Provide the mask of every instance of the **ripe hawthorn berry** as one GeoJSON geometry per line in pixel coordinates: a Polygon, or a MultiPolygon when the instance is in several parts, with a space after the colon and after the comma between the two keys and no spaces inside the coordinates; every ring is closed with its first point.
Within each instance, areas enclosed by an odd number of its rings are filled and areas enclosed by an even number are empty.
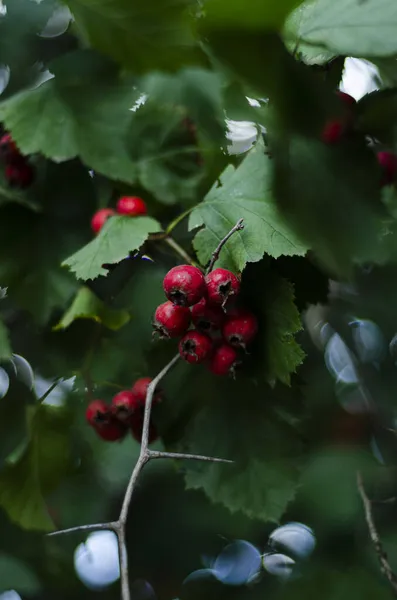
{"type": "Polygon", "coordinates": [[[118,201],[116,206],[116,210],[118,214],[132,216],[141,216],[147,214],[147,210],[146,203],[141,198],[137,197],[123,196],[118,201]]]}
{"type": "Polygon", "coordinates": [[[179,352],[182,358],[191,364],[197,364],[202,362],[207,359],[211,352],[213,343],[210,337],[198,331],[194,330],[186,333],[179,343],[179,352]]]}
{"type": "Polygon", "coordinates": [[[330,144],[338,142],[342,137],[346,130],[346,125],[342,119],[334,119],[327,122],[324,127],[322,131],[322,139],[325,143],[330,144]]]}
{"type": "Polygon", "coordinates": [[[237,310],[231,315],[226,320],[222,330],[222,334],[226,342],[236,348],[240,348],[245,349],[248,344],[253,340],[257,333],[258,326],[256,317],[248,311],[243,309],[237,310]]]}
{"type": "Polygon", "coordinates": [[[204,333],[212,333],[220,329],[225,319],[225,314],[221,307],[216,305],[211,305],[206,298],[202,298],[198,303],[191,307],[191,315],[192,321],[196,328],[198,330],[204,333]]]}
{"type": "Polygon", "coordinates": [[[114,396],[112,400],[111,407],[112,412],[115,417],[120,421],[127,424],[130,420],[132,415],[136,409],[140,406],[140,402],[135,395],[131,390],[123,390],[114,396]]]}
{"type": "Polygon", "coordinates": [[[11,163],[6,165],[5,172],[5,177],[8,183],[11,187],[27,188],[26,187],[30,186],[33,181],[34,177],[34,173],[33,169],[26,161],[22,160],[15,163],[11,163]]]}
{"type": "Polygon", "coordinates": [[[382,186],[390,184],[394,182],[396,178],[397,168],[397,156],[390,152],[386,151],[382,151],[377,153],[377,159],[380,166],[382,170],[382,174],[381,183],[382,186]]]}
{"type": "Polygon", "coordinates": [[[175,305],[171,301],[167,301],[156,308],[153,322],[154,332],[159,334],[163,338],[172,338],[181,337],[187,330],[190,324],[191,316],[189,308],[182,306],[175,305]]]}
{"type": "MultiPolygon", "coordinates": [[[[144,417],[144,411],[141,407],[141,409],[134,413],[131,419],[130,426],[132,435],[136,441],[141,442],[143,429],[144,417]]],[[[148,441],[149,445],[150,444],[158,439],[159,437],[158,433],[153,423],[150,420],[149,424],[148,441]]]]}
{"type": "Polygon", "coordinates": [[[91,220],[91,228],[95,234],[98,234],[108,219],[116,214],[114,210],[109,208],[106,208],[96,211],[91,220]]]}
{"type": "MultiPolygon", "coordinates": [[[[147,389],[153,378],[148,377],[144,377],[138,379],[132,386],[131,390],[137,399],[140,406],[144,406],[146,401],[147,389]]],[[[153,404],[161,401],[162,392],[159,390],[153,395],[153,404]]]]}
{"type": "Polygon", "coordinates": [[[126,433],[125,427],[112,414],[111,409],[103,400],[93,400],[88,406],[86,410],[86,420],[94,429],[101,438],[107,441],[115,441],[121,439],[126,433]]]}
{"type": "Polygon", "coordinates": [[[184,306],[191,306],[199,302],[206,292],[205,278],[200,269],[190,265],[181,265],[171,269],[166,275],[163,281],[163,286],[166,297],[172,302],[177,305],[184,306]]]}
{"type": "Polygon", "coordinates": [[[222,343],[216,346],[209,360],[208,367],[211,372],[217,375],[235,375],[235,370],[239,363],[238,356],[236,349],[226,343],[222,343]]]}
{"type": "Polygon", "coordinates": [[[230,296],[238,294],[240,289],[240,283],[237,277],[231,272],[225,269],[217,268],[208,274],[205,279],[207,287],[207,293],[208,299],[211,303],[225,306],[226,303],[230,296]]]}
{"type": "Polygon", "coordinates": [[[10,134],[4,134],[0,139],[0,157],[4,159],[9,160],[21,156],[18,148],[15,142],[10,134]]]}

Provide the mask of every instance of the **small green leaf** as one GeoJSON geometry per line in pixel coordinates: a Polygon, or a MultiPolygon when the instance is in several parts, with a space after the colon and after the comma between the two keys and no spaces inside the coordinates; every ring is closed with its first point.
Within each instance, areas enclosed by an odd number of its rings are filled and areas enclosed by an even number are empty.
{"type": "Polygon", "coordinates": [[[195,236],[193,244],[200,261],[204,265],[208,262],[214,249],[240,218],[244,218],[244,230],[235,234],[224,246],[219,261],[219,266],[223,266],[235,271],[242,271],[247,263],[259,261],[265,253],[275,258],[284,255],[304,255],[307,248],[285,222],[279,213],[271,192],[272,172],[270,159],[266,156],[262,145],[258,144],[249,153],[237,169],[229,165],[220,177],[221,185],[215,184],[206,196],[203,202],[197,205],[190,216],[189,223],[190,230],[205,225],[195,236]]]}
{"type": "Polygon", "coordinates": [[[136,176],[133,163],[128,154],[125,143],[125,133],[132,116],[131,108],[140,94],[130,81],[122,81],[113,65],[95,53],[87,50],[73,52],[54,61],[50,67],[55,77],[33,90],[23,91],[0,104],[0,117],[24,154],[40,153],[58,162],[68,160],[78,156],[89,166],[113,179],[119,179],[129,182],[135,182],[136,176]],[[41,127],[36,127],[39,120],[41,127]]]}
{"type": "Polygon", "coordinates": [[[11,358],[12,352],[9,337],[8,330],[3,321],[0,319],[0,360],[8,359],[11,358]]]}
{"type": "Polygon", "coordinates": [[[30,437],[29,442],[22,454],[17,456],[15,460],[8,463],[0,474],[0,505],[6,512],[11,520],[25,530],[49,531],[54,527],[48,512],[44,497],[48,493],[52,492],[58,485],[70,467],[70,442],[69,438],[70,416],[63,408],[43,405],[34,408],[30,418],[30,437]]]}
{"type": "Polygon", "coordinates": [[[72,304],[55,327],[54,330],[66,329],[77,319],[91,319],[113,330],[118,330],[129,321],[130,317],[127,311],[120,309],[113,309],[107,306],[87,287],[82,287],[78,292],[74,299],[72,304]]]}
{"type": "Polygon", "coordinates": [[[282,26],[288,14],[304,0],[280,0],[277,2],[264,2],[260,0],[211,0],[206,2],[205,7],[206,23],[207,27],[215,26],[221,29],[225,28],[236,29],[240,29],[244,28],[254,30],[279,30],[282,26]]]}
{"type": "Polygon", "coordinates": [[[301,41],[316,45],[320,45],[340,55],[366,57],[394,55],[397,51],[397,39],[395,34],[397,26],[397,6],[395,2],[388,0],[340,0],[332,2],[325,0],[318,0],[314,2],[309,0],[301,12],[300,19],[300,25],[297,36],[301,41]]]}
{"type": "Polygon", "coordinates": [[[93,47],[136,72],[141,72],[151,68],[169,70],[189,61],[194,57],[195,45],[192,29],[192,19],[189,13],[190,3],[186,0],[147,0],[143,2],[132,2],[128,0],[114,0],[110,3],[106,0],[65,0],[74,16],[76,28],[93,47]]]}
{"type": "Polygon", "coordinates": [[[34,572],[23,562],[15,557],[3,554],[0,554],[0,592],[4,592],[12,589],[16,589],[21,593],[32,595],[37,594],[41,588],[40,582],[34,572]]]}
{"type": "Polygon", "coordinates": [[[119,216],[115,216],[108,220],[98,236],[87,245],[64,261],[63,265],[68,267],[75,273],[77,278],[85,280],[94,279],[99,275],[105,275],[107,272],[103,265],[107,263],[113,264],[119,262],[128,256],[129,252],[134,250],[138,250],[146,240],[150,233],[155,233],[161,231],[161,226],[157,221],[149,217],[142,217],[134,218],[119,216]]]}

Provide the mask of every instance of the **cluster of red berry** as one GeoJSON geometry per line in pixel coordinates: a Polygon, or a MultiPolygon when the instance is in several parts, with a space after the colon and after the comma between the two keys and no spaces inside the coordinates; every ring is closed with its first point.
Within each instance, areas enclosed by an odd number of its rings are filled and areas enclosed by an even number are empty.
{"type": "Polygon", "coordinates": [[[205,277],[199,268],[188,265],[181,265],[171,269],[164,278],[163,287],[168,300],[156,309],[153,323],[154,331],[163,338],[181,338],[179,342],[179,352],[182,358],[191,364],[206,363],[210,371],[218,375],[234,374],[235,368],[241,362],[239,358],[241,350],[245,350],[255,337],[258,329],[257,319],[251,312],[236,306],[234,301],[240,292],[240,281],[233,273],[220,267],[212,271],[205,277]],[[192,323],[195,328],[189,329],[192,323]]]}
{"type": "Polygon", "coordinates": [[[108,218],[117,214],[133,217],[142,216],[147,214],[147,210],[146,203],[141,198],[137,197],[123,196],[117,201],[116,210],[109,208],[99,209],[93,216],[91,222],[91,227],[95,234],[98,234],[104,225],[108,218]]]}
{"type": "MultiPolygon", "coordinates": [[[[327,122],[322,132],[322,138],[325,143],[332,144],[341,140],[345,135],[351,131],[354,123],[354,117],[353,108],[357,101],[350,95],[341,91],[337,91],[337,94],[345,106],[346,111],[343,117],[331,120],[327,122]]],[[[395,182],[397,173],[397,157],[394,153],[387,151],[380,151],[376,153],[377,160],[382,171],[382,177],[380,182],[381,186],[388,185],[395,182]]]]}
{"type": "MultiPolygon", "coordinates": [[[[94,429],[98,436],[107,441],[116,441],[124,438],[129,429],[133,437],[140,442],[142,435],[145,405],[146,401],[147,389],[152,380],[148,376],[137,380],[131,389],[121,391],[113,397],[111,404],[107,404],[102,400],[95,400],[90,403],[86,410],[86,420],[94,429]]],[[[149,443],[155,441],[158,437],[157,433],[152,423],[150,423],[149,430],[149,443]]],[[[161,399],[161,392],[156,392],[153,398],[153,403],[158,403],[161,399]]]]}
{"type": "Polygon", "coordinates": [[[34,176],[34,170],[27,160],[20,152],[15,142],[12,138],[10,134],[4,134],[0,139],[0,156],[5,164],[5,177],[9,185],[13,187],[26,188],[33,182],[34,176]]]}

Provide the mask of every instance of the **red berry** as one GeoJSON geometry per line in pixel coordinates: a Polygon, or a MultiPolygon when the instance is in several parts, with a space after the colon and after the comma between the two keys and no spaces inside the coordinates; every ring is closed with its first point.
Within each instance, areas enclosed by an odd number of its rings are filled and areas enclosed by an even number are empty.
{"type": "MultiPolygon", "coordinates": [[[[153,378],[148,377],[144,377],[137,380],[132,387],[131,391],[132,391],[140,405],[144,406],[146,401],[147,389],[153,378]]],[[[161,400],[161,392],[159,389],[154,395],[153,402],[156,403],[161,400]]]]}
{"type": "Polygon", "coordinates": [[[164,279],[163,284],[164,291],[168,299],[176,305],[187,306],[191,306],[199,302],[206,292],[205,278],[200,269],[190,265],[183,265],[172,268],[167,274],[164,279]]]}
{"type": "Polygon", "coordinates": [[[141,404],[133,392],[129,390],[123,390],[114,396],[112,400],[112,404],[111,408],[114,415],[118,420],[125,423],[130,421],[132,415],[137,408],[141,404]]]}
{"type": "Polygon", "coordinates": [[[94,427],[97,434],[103,439],[107,441],[116,441],[121,439],[125,436],[127,431],[125,426],[120,421],[113,417],[106,424],[94,427]]]}
{"type": "Polygon", "coordinates": [[[237,277],[231,272],[225,269],[217,268],[208,274],[205,279],[207,287],[207,292],[208,298],[211,303],[218,304],[224,306],[231,295],[238,295],[240,288],[240,283],[237,277]]]}
{"type": "Polygon", "coordinates": [[[222,343],[216,347],[210,359],[208,367],[211,372],[217,375],[234,375],[235,369],[239,362],[237,352],[233,347],[224,343],[222,343]]]}
{"type": "Polygon", "coordinates": [[[114,210],[109,208],[105,208],[97,211],[93,216],[91,222],[91,228],[95,234],[98,234],[108,219],[116,214],[114,210]]]}
{"type": "MultiPolygon", "coordinates": [[[[140,442],[142,437],[144,418],[144,411],[141,409],[132,415],[131,424],[131,432],[134,439],[140,442]]],[[[158,434],[156,429],[152,422],[149,423],[148,442],[149,444],[153,442],[159,438],[158,434]]]]}
{"type": "Polygon", "coordinates": [[[5,169],[5,176],[10,186],[13,187],[25,188],[29,186],[33,182],[34,176],[34,172],[32,168],[28,163],[23,160],[17,163],[8,164],[5,169]]]}
{"type": "Polygon", "coordinates": [[[238,310],[232,315],[228,317],[223,327],[222,332],[224,339],[231,345],[235,347],[244,349],[254,338],[257,334],[258,326],[256,317],[251,313],[245,310],[238,310]]]}
{"type": "Polygon", "coordinates": [[[156,310],[154,317],[153,325],[155,332],[159,333],[162,338],[174,338],[182,336],[187,330],[190,324],[191,316],[189,308],[173,304],[170,300],[158,306],[156,310]]]}
{"type": "Polygon", "coordinates": [[[203,362],[209,355],[212,349],[213,344],[210,337],[198,331],[190,331],[180,340],[179,347],[179,353],[186,361],[192,364],[197,364],[203,362]]]}
{"type": "Polygon", "coordinates": [[[210,304],[206,298],[203,298],[191,308],[191,315],[193,323],[198,331],[206,333],[212,333],[220,329],[225,319],[225,313],[219,306],[210,304]]]}
{"type": "Polygon", "coordinates": [[[119,214],[131,216],[139,216],[147,214],[147,209],[146,204],[140,197],[135,197],[123,196],[118,200],[116,208],[117,213],[119,214]]]}
{"type": "Polygon", "coordinates": [[[342,120],[338,119],[334,119],[326,123],[326,124],[322,132],[322,139],[325,143],[330,144],[338,142],[342,137],[345,132],[346,128],[345,124],[342,120]]]}
{"type": "Polygon", "coordinates": [[[110,408],[104,401],[100,400],[93,400],[88,406],[86,410],[86,419],[89,424],[94,427],[108,422],[111,414],[110,408]]]}
{"type": "Polygon", "coordinates": [[[395,181],[397,169],[397,156],[390,152],[385,151],[377,152],[377,159],[380,166],[383,172],[381,181],[381,185],[387,185],[392,183],[395,181]]]}
{"type": "Polygon", "coordinates": [[[0,139],[0,157],[4,158],[9,160],[15,157],[19,157],[21,156],[18,148],[16,144],[12,138],[10,134],[4,134],[0,139]]]}
{"type": "Polygon", "coordinates": [[[103,439],[109,441],[115,441],[122,438],[125,435],[126,431],[125,427],[112,415],[111,407],[101,400],[93,400],[88,406],[86,410],[86,420],[95,430],[98,435],[103,439]]]}
{"type": "Polygon", "coordinates": [[[337,94],[346,106],[350,107],[356,104],[356,99],[352,96],[351,95],[340,90],[337,90],[337,94]]]}

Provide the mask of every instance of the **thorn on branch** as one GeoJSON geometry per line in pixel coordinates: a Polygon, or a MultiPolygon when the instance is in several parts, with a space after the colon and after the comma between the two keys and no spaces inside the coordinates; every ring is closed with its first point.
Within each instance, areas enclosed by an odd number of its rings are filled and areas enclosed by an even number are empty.
{"type": "Polygon", "coordinates": [[[357,471],[357,487],[363,504],[366,522],[368,527],[369,534],[379,561],[381,571],[389,582],[395,595],[397,596],[397,577],[390,566],[387,555],[384,549],[378,532],[374,520],[372,512],[372,504],[366,493],[361,472],[357,471]]]}
{"type": "Polygon", "coordinates": [[[233,228],[229,232],[220,242],[217,247],[213,253],[207,270],[207,274],[213,270],[215,264],[219,257],[221,251],[223,247],[229,239],[235,232],[240,231],[244,229],[243,218],[240,218],[237,222],[233,228]]]}
{"type": "Polygon", "coordinates": [[[51,537],[73,533],[77,532],[88,531],[108,530],[117,532],[117,523],[113,522],[106,522],[108,523],[103,523],[83,525],[73,527],[53,532],[47,534],[47,537],[51,537]]]}
{"type": "Polygon", "coordinates": [[[191,454],[179,453],[168,452],[156,451],[148,450],[148,454],[150,459],[155,459],[164,458],[180,460],[195,460],[199,461],[208,462],[221,463],[232,464],[234,461],[227,459],[220,458],[202,455],[191,454]]]}

